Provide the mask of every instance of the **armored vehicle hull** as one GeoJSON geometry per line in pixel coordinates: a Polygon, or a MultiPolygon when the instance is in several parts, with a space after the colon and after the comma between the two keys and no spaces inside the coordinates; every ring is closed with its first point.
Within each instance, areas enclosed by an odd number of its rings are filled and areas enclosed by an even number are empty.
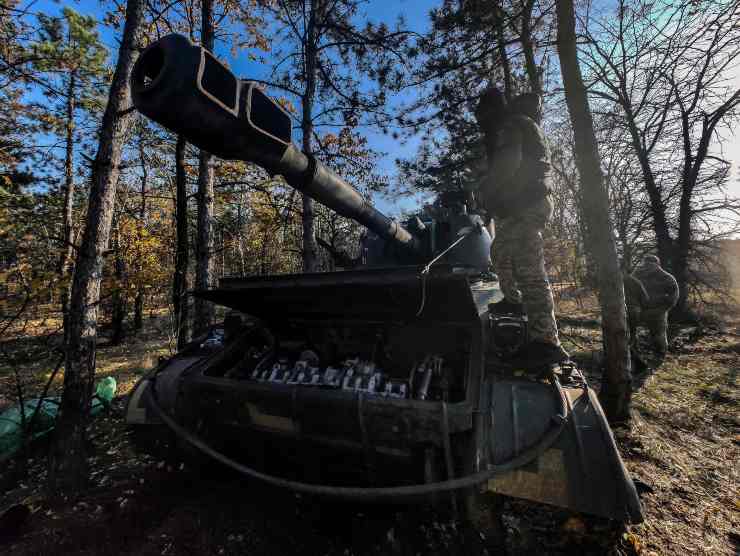
{"type": "Polygon", "coordinates": [[[370,500],[405,500],[449,490],[460,490],[470,502],[478,491],[488,490],[625,521],[641,521],[640,504],[597,399],[576,368],[555,369],[549,381],[519,375],[497,356],[495,328],[488,306],[501,296],[496,283],[476,280],[452,267],[439,267],[422,282],[417,267],[225,280],[219,288],[198,295],[247,315],[242,326],[228,332],[222,345],[197,344],[165,362],[136,386],[127,411],[127,422],[164,438],[162,427],[174,430],[186,446],[257,472],[276,484],[319,494],[370,500]]]}

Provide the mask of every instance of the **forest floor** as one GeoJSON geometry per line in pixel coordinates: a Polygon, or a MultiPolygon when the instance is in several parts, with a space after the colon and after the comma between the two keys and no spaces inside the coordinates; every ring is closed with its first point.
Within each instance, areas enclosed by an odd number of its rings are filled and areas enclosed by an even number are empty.
{"type": "MultiPolygon", "coordinates": [[[[92,486],[77,499],[60,502],[47,501],[42,494],[45,461],[42,444],[32,449],[27,478],[19,477],[12,465],[0,470],[0,552],[6,554],[128,554],[155,555],[226,554],[272,555],[291,554],[367,555],[586,554],[737,554],[740,549],[740,496],[738,489],[740,450],[740,396],[737,383],[740,366],[740,312],[725,312],[717,326],[674,330],[671,352],[660,367],[637,377],[631,429],[615,431],[622,456],[635,481],[642,499],[645,523],[625,527],[612,522],[507,498],[497,505],[497,513],[483,512],[476,526],[440,520],[429,510],[417,507],[355,506],[331,504],[273,489],[224,473],[201,475],[182,464],[137,454],[123,420],[125,396],[138,378],[171,351],[167,319],[162,313],[147,319],[145,332],[114,347],[101,341],[98,356],[98,375],[116,377],[120,388],[111,409],[92,424],[92,486]]],[[[59,357],[49,353],[48,345],[56,339],[58,323],[48,318],[33,323],[19,335],[1,341],[4,353],[13,353],[27,393],[39,393],[59,357]]],[[[592,386],[598,387],[598,374],[592,369],[599,338],[595,303],[558,302],[564,341],[590,376],[592,386]]],[[[15,372],[5,361],[0,361],[0,411],[15,401],[15,372]]],[[[56,376],[51,393],[58,392],[61,382],[56,376]]]]}

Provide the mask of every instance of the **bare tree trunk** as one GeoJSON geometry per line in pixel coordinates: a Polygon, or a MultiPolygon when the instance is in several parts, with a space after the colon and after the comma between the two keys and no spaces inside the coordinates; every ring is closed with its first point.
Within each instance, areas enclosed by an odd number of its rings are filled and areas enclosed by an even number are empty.
{"type": "Polygon", "coordinates": [[[692,203],[699,178],[701,168],[709,153],[709,148],[716,126],[731,107],[740,103],[740,89],[711,113],[702,113],[702,130],[695,150],[693,146],[690,118],[691,108],[687,109],[678,92],[674,82],[674,88],[681,115],[682,137],[684,160],[681,182],[681,195],[679,205],[679,222],[677,238],[675,242],[671,267],[679,287],[679,295],[677,303],[672,312],[673,320],[696,320],[696,315],[689,309],[689,267],[691,247],[693,243],[692,230],[692,222],[694,215],[692,203]]]}
{"type": "MultiPolygon", "coordinates": [[[[142,225],[145,224],[147,205],[146,189],[148,180],[148,168],[145,156],[143,141],[139,140],[139,147],[140,163],[142,172],[141,179],[140,199],[139,218],[142,225]]],[[[142,284],[137,284],[137,291],[134,306],[134,332],[139,333],[143,328],[144,296],[144,289],[142,284]]]]}
{"type": "Polygon", "coordinates": [[[605,370],[601,395],[605,411],[611,422],[625,422],[629,420],[631,393],[631,368],[624,288],[619,268],[616,247],[609,214],[609,201],[603,178],[592,118],[578,61],[577,54],[573,0],[557,0],[558,34],[558,52],[568,108],[574,132],[576,164],[579,172],[584,212],[588,227],[587,240],[597,265],[605,361],[605,370]]]}
{"type": "Polygon", "coordinates": [[[531,34],[531,21],[535,0],[526,0],[521,17],[521,31],[520,40],[525,60],[525,66],[527,75],[530,85],[531,91],[541,96],[543,93],[542,81],[535,57],[535,50],[531,34]]]}
{"type": "Polygon", "coordinates": [[[99,135],[98,149],[92,168],[90,195],[85,229],[77,256],[71,294],[65,346],[65,363],[64,386],[49,457],[47,488],[51,494],[74,493],[85,485],[88,475],[85,432],[94,379],[97,330],[97,317],[104,252],[108,243],[124,140],[134,118],[131,108],[129,81],[137,50],[137,38],[142,22],[143,0],[128,0],[122,40],[99,135]]]}
{"type": "Polygon", "coordinates": [[[244,276],[246,273],[245,255],[244,242],[244,227],[242,223],[242,204],[245,198],[244,193],[240,193],[239,198],[238,210],[237,217],[238,239],[237,243],[240,267],[240,275],[244,276]]]}
{"type": "Polygon", "coordinates": [[[622,253],[621,270],[624,272],[629,272],[632,270],[633,258],[633,244],[629,237],[629,234],[627,229],[628,225],[628,221],[626,219],[621,221],[621,227],[618,223],[620,241],[622,249],[622,253]]]}
{"type": "Polygon", "coordinates": [[[180,134],[177,141],[176,150],[176,225],[177,245],[176,249],[172,296],[174,313],[174,320],[177,339],[177,347],[179,351],[187,344],[189,337],[188,306],[186,294],[187,288],[187,274],[189,259],[189,246],[187,200],[187,190],[185,166],[185,157],[186,141],[180,134]]]}
{"type": "Polygon", "coordinates": [[[692,243],[690,225],[691,217],[690,213],[691,209],[689,203],[685,208],[683,201],[680,208],[679,231],[677,245],[675,249],[672,264],[673,273],[678,285],[679,293],[678,299],[676,305],[672,311],[672,319],[676,321],[685,321],[697,318],[692,312],[689,307],[689,259],[691,243],[692,243]]]}
{"type": "Polygon", "coordinates": [[[134,331],[138,333],[142,331],[143,327],[144,298],[143,288],[139,287],[137,291],[134,303],[134,318],[133,323],[134,331]]]}
{"type": "MultiPolygon", "coordinates": [[[[214,181],[213,158],[211,154],[201,150],[199,158],[198,193],[197,198],[198,214],[196,254],[196,274],[195,285],[197,290],[205,290],[212,286],[214,281],[214,240],[213,233],[214,197],[214,181]]],[[[212,323],[214,316],[213,304],[202,299],[196,298],[193,331],[194,337],[205,333],[212,323]]],[[[201,45],[208,50],[212,52],[214,43],[213,14],[213,0],[202,0],[202,14],[201,45]]]]}
{"type": "Polygon", "coordinates": [[[623,106],[632,144],[639,161],[646,189],[650,203],[653,227],[656,238],[658,254],[662,264],[671,270],[673,255],[673,244],[666,214],[666,206],[657,183],[650,161],[649,153],[643,144],[635,119],[632,108],[626,101],[623,106]]]}
{"type": "MultiPolygon", "coordinates": [[[[306,85],[302,99],[302,141],[303,151],[308,155],[312,154],[311,140],[313,132],[313,117],[312,110],[316,87],[317,72],[316,29],[316,19],[318,8],[318,3],[322,0],[311,0],[309,21],[305,41],[305,79],[306,85]]],[[[303,194],[302,205],[303,246],[303,272],[316,272],[318,263],[318,246],[316,240],[316,230],[314,201],[309,197],[303,194]]]]}
{"type": "MultiPolygon", "coordinates": [[[[213,202],[214,197],[212,156],[202,150],[199,157],[199,172],[197,202],[198,209],[196,253],[196,267],[195,288],[200,291],[212,287],[214,271],[213,202]]],[[[214,314],[212,304],[197,297],[195,303],[193,329],[193,335],[198,336],[206,332],[211,324],[214,314]]]]}
{"type": "Polygon", "coordinates": [[[268,230],[266,226],[262,235],[262,240],[260,250],[260,274],[264,276],[267,275],[267,262],[268,240],[268,230]]]}
{"type": "Polygon", "coordinates": [[[74,221],[73,217],[74,199],[74,122],[76,77],[75,72],[70,72],[67,94],[66,121],[66,139],[65,174],[62,242],[62,253],[59,263],[59,276],[64,285],[61,295],[62,315],[65,319],[68,311],[70,289],[69,284],[65,283],[71,270],[74,254],[73,246],[74,242],[74,221]]]}
{"type": "Polygon", "coordinates": [[[226,236],[225,231],[222,226],[220,233],[220,240],[221,262],[221,269],[219,274],[219,278],[223,278],[226,274],[226,257],[227,253],[226,242],[226,236]]]}
{"type": "Polygon", "coordinates": [[[494,6],[495,14],[495,27],[497,42],[497,47],[503,74],[504,82],[504,96],[509,102],[514,94],[512,77],[510,63],[506,47],[506,43],[504,31],[504,23],[505,13],[501,4],[501,0],[495,0],[494,6]]]}
{"type": "Polygon", "coordinates": [[[126,312],[126,299],[122,288],[125,272],[125,263],[122,256],[121,251],[119,235],[117,225],[114,225],[114,233],[113,248],[115,260],[114,265],[115,286],[112,295],[112,313],[111,326],[112,330],[111,341],[111,345],[119,345],[123,340],[125,336],[125,332],[124,328],[126,312]]]}

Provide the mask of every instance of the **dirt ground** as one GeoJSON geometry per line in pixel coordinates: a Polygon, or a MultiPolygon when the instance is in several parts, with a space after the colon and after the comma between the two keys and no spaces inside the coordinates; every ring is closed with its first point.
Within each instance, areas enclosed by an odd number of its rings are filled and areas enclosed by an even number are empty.
{"type": "MultiPolygon", "coordinates": [[[[147,320],[145,333],[116,347],[102,345],[98,356],[100,376],[114,375],[119,383],[119,396],[109,411],[95,420],[90,434],[93,449],[91,487],[77,499],[54,503],[43,498],[41,487],[45,479],[43,445],[34,447],[27,478],[19,477],[12,465],[0,469],[0,554],[33,554],[252,555],[301,554],[353,555],[532,554],[737,554],[740,549],[740,495],[738,489],[740,450],[740,395],[736,384],[740,366],[740,314],[725,314],[721,326],[675,330],[672,351],[659,369],[635,377],[634,412],[631,429],[615,431],[620,449],[640,493],[646,518],[643,524],[625,527],[616,523],[510,499],[487,497],[475,525],[442,520],[429,508],[417,506],[356,506],[332,503],[269,488],[216,468],[198,471],[176,461],[165,461],[136,453],[123,422],[124,397],[138,378],[171,350],[166,317],[159,315],[147,320]]],[[[593,386],[598,386],[598,374],[592,367],[599,334],[594,303],[560,301],[559,310],[571,318],[561,320],[561,329],[568,348],[589,372],[593,386]]],[[[37,340],[10,339],[16,352],[24,354],[22,376],[28,392],[40,391],[58,356],[36,346],[45,333],[53,339],[53,325],[36,323],[37,340]]],[[[0,363],[0,409],[14,400],[14,372],[6,363],[0,363]]],[[[58,376],[52,391],[60,386],[58,376]]]]}

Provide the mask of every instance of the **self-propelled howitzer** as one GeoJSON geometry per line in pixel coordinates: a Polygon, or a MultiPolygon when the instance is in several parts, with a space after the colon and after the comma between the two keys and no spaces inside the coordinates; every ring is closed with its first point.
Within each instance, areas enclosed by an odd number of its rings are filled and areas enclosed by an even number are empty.
{"type": "Polygon", "coordinates": [[[218,287],[194,294],[235,310],[223,323],[151,372],[135,386],[127,407],[127,422],[162,439],[168,429],[178,438],[177,446],[189,446],[249,476],[303,493],[363,500],[402,500],[435,493],[458,491],[467,503],[482,489],[617,519],[641,521],[640,504],[595,394],[573,364],[541,370],[542,376],[524,375],[507,363],[507,354],[526,341],[526,316],[495,314],[490,305],[502,297],[498,283],[488,270],[491,238],[479,215],[469,214],[463,203],[451,202],[440,218],[413,218],[405,227],[383,215],[333,171],[292,145],[290,116],[252,82],[239,80],[211,54],[179,35],[169,35],[147,47],[133,69],[132,91],[135,108],[199,147],[222,158],[249,161],[285,178],[289,185],[371,230],[377,237],[364,238],[361,269],[340,272],[227,278],[218,287]],[[316,470],[310,481],[284,479],[286,467],[316,470]],[[358,486],[339,486],[349,473],[362,483],[358,486]]]}

